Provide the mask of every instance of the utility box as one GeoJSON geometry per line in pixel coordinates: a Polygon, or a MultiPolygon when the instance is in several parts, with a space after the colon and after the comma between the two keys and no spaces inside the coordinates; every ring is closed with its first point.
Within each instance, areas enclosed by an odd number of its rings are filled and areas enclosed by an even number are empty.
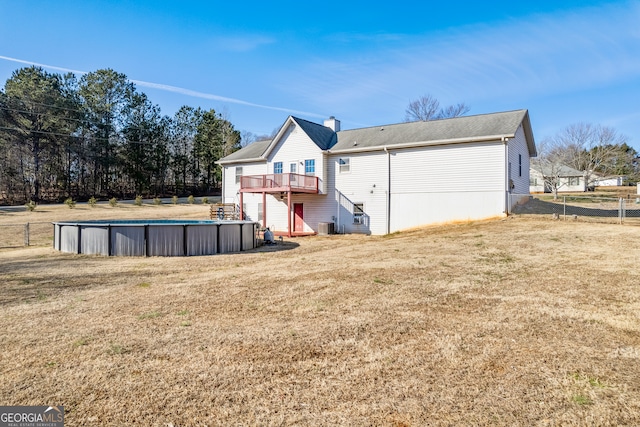
{"type": "Polygon", "coordinates": [[[334,234],[335,232],[335,227],[333,222],[320,222],[322,223],[318,223],[318,234],[321,235],[327,235],[334,234]]]}

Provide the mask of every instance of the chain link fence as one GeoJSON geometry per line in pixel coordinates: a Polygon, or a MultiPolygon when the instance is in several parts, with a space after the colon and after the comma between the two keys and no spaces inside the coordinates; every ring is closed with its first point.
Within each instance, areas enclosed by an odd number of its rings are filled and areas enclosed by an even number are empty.
{"type": "Polygon", "coordinates": [[[53,225],[49,222],[29,222],[31,223],[9,224],[4,224],[0,225],[0,249],[7,248],[13,248],[34,245],[43,245],[52,244],[53,240],[53,225]]]}
{"type": "Polygon", "coordinates": [[[546,215],[553,219],[564,220],[577,220],[597,222],[640,225],[640,198],[625,198],[605,197],[594,195],[560,195],[556,198],[552,195],[547,194],[533,195],[520,195],[512,194],[510,204],[511,208],[509,214],[520,215],[546,215]]]}

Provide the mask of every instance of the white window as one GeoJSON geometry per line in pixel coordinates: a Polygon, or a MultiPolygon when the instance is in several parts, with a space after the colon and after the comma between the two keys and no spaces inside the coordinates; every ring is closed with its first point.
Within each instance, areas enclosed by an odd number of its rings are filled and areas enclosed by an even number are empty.
{"type": "Polygon", "coordinates": [[[519,175],[517,176],[521,177],[522,175],[522,154],[517,155],[519,156],[519,175]]]}
{"type": "Polygon", "coordinates": [[[569,177],[568,181],[568,185],[571,186],[576,186],[580,185],[580,178],[578,177],[569,177]]]}
{"type": "Polygon", "coordinates": [[[235,167],[235,183],[238,184],[240,183],[242,174],[243,174],[243,168],[241,167],[235,167]]]}
{"type": "Polygon", "coordinates": [[[341,158],[338,160],[339,164],[339,172],[342,173],[346,173],[350,172],[350,158],[341,158]]]}
{"type": "Polygon", "coordinates": [[[363,224],[364,222],[364,204],[362,203],[354,203],[353,208],[353,220],[354,224],[363,224]]]}
{"type": "Polygon", "coordinates": [[[294,163],[290,163],[290,168],[289,172],[292,173],[297,173],[297,163],[293,162],[294,163]]]}
{"type": "Polygon", "coordinates": [[[306,160],[305,161],[305,175],[315,175],[315,159],[308,159],[306,160]]]}

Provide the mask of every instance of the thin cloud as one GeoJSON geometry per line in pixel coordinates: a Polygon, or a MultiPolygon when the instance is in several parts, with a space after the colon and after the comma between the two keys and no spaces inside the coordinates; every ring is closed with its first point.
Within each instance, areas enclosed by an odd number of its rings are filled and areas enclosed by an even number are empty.
{"type": "Polygon", "coordinates": [[[215,45],[219,48],[223,50],[238,52],[246,52],[254,50],[262,46],[275,43],[275,39],[271,37],[260,35],[243,35],[239,36],[218,37],[214,41],[215,45]]]}
{"type": "MultiPolygon", "coordinates": [[[[204,99],[229,103],[258,108],[285,112],[291,114],[304,115],[323,119],[326,115],[315,113],[295,110],[283,107],[271,106],[249,102],[242,100],[188,89],[169,85],[130,79],[130,81],[139,86],[169,92],[177,93],[182,95],[204,99]]],[[[86,71],[76,70],[62,67],[49,65],[0,55],[0,59],[23,64],[36,66],[48,69],[83,75],[89,73],[86,71]]]]}
{"type": "Polygon", "coordinates": [[[553,15],[536,15],[527,20],[514,20],[499,24],[473,26],[420,38],[407,39],[403,46],[384,50],[378,49],[361,52],[358,57],[333,58],[329,61],[314,61],[294,77],[286,76],[282,88],[296,94],[304,94],[310,102],[323,108],[333,105],[367,102],[374,103],[383,97],[389,104],[402,97],[404,106],[411,98],[426,92],[433,94],[445,102],[470,102],[514,96],[556,94],[605,86],[613,82],[640,77],[640,58],[637,54],[637,47],[640,42],[637,27],[640,17],[640,3],[633,2],[616,5],[582,9],[569,13],[553,15]]]}

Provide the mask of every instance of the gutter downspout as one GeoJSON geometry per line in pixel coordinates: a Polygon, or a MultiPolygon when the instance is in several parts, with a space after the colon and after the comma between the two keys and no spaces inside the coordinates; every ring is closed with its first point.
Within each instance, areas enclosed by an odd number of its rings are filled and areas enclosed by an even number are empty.
{"type": "Polygon", "coordinates": [[[509,190],[510,192],[509,183],[510,178],[509,173],[509,162],[508,141],[508,137],[502,137],[501,139],[503,144],[505,145],[505,189],[504,204],[504,208],[503,212],[507,217],[509,214],[509,190]]]}
{"type": "Polygon", "coordinates": [[[386,145],[383,148],[387,155],[387,186],[386,209],[386,234],[390,234],[390,224],[391,220],[390,216],[391,208],[391,170],[390,153],[386,145]]]}

